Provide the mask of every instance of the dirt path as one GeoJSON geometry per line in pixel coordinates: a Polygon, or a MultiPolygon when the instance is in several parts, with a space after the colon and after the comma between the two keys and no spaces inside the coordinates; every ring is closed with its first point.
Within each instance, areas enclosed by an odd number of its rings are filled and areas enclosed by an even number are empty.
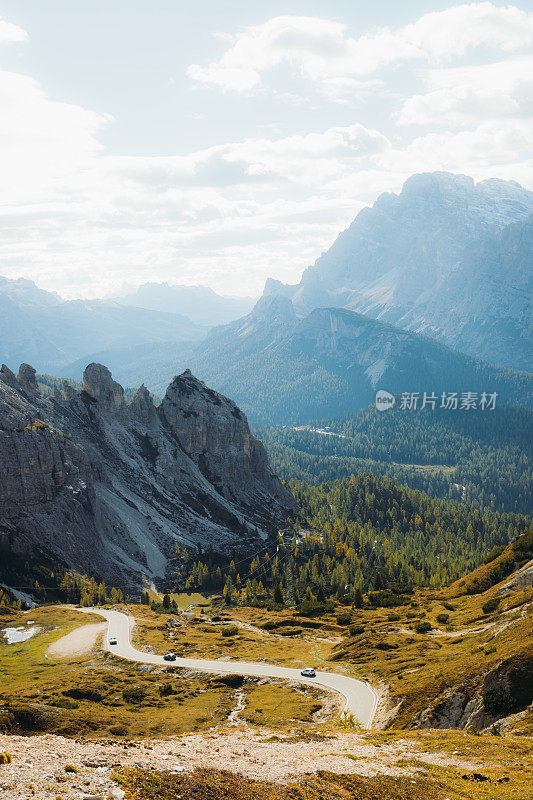
{"type": "Polygon", "coordinates": [[[89,653],[95,644],[99,636],[105,632],[107,625],[105,622],[85,625],[80,626],[68,634],[51,644],[47,652],[48,656],[56,658],[75,658],[89,653]]]}

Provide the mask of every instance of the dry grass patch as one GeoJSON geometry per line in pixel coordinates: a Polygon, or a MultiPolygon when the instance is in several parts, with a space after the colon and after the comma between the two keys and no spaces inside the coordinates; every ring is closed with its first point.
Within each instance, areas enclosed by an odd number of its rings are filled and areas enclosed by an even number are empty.
{"type": "MultiPolygon", "coordinates": [[[[285,786],[252,779],[226,771],[199,769],[190,774],[176,775],[166,772],[137,770],[123,770],[119,777],[120,783],[128,792],[132,800],[176,800],[177,796],[189,800],[274,800],[352,800],[443,800],[450,795],[447,789],[435,781],[422,778],[393,778],[381,776],[367,778],[351,775],[339,775],[322,771],[285,786]]],[[[474,796],[454,793],[451,797],[467,797],[474,796]]]]}

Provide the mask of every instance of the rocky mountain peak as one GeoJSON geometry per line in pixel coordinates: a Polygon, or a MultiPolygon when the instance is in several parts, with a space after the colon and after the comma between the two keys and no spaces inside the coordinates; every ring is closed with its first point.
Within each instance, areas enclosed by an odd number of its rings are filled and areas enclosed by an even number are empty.
{"type": "Polygon", "coordinates": [[[39,390],[36,378],[36,370],[28,364],[22,363],[19,368],[18,376],[18,380],[23,389],[24,389],[31,394],[39,394],[39,390]]]}
{"type": "Polygon", "coordinates": [[[2,364],[0,371],[0,378],[4,383],[13,388],[18,388],[19,386],[18,379],[12,371],[6,364],[2,364]]]}
{"type": "Polygon", "coordinates": [[[527,254],[526,263],[512,251],[500,255],[499,236],[511,225],[524,225],[533,211],[533,193],[513,181],[490,179],[476,183],[470,176],[445,172],[414,174],[406,180],[399,194],[387,193],[380,195],[372,206],[362,209],[348,228],[339,235],[331,247],[304,271],[300,283],[293,286],[267,280],[263,301],[279,295],[291,299],[297,315],[304,317],[316,307],[343,307],[410,330],[425,332],[476,357],[518,369],[530,369],[530,341],[515,342],[529,312],[531,250],[527,254]],[[493,272],[480,282],[477,253],[481,248],[494,266],[493,272]],[[464,284],[472,285],[472,293],[465,302],[464,284]],[[496,297],[494,288],[505,285],[500,298],[496,297]],[[471,312],[473,299],[478,310],[474,319],[471,312]]]}
{"type": "Polygon", "coordinates": [[[64,380],[62,384],[62,389],[63,397],[65,401],[69,402],[78,398],[78,394],[74,388],[71,384],[64,380]]]}
{"type": "Polygon", "coordinates": [[[160,413],[206,478],[228,499],[234,500],[241,495],[246,486],[247,501],[252,506],[261,504],[266,494],[282,497],[284,493],[277,478],[272,475],[263,445],[251,434],[246,417],[232,400],[207,387],[188,370],[174,378],[160,406],[160,413]]]}
{"type": "Polygon", "coordinates": [[[155,419],[156,413],[156,409],[151,396],[148,390],[143,383],[136,392],[129,405],[129,409],[134,415],[138,419],[146,424],[150,424],[155,419]]]}
{"type": "Polygon", "coordinates": [[[124,406],[124,392],[122,386],[113,380],[111,373],[107,367],[93,362],[86,367],[83,376],[83,382],[85,391],[92,397],[101,403],[106,408],[115,408],[124,406]]]}
{"type": "Polygon", "coordinates": [[[297,318],[293,305],[290,298],[282,294],[273,292],[263,296],[259,299],[251,313],[252,318],[258,320],[267,320],[277,322],[282,324],[293,323],[297,318]]]}

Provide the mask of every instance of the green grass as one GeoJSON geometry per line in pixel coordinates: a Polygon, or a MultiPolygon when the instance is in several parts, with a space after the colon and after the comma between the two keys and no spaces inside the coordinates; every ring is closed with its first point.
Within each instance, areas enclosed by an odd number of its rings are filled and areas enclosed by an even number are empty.
{"type": "MultiPolygon", "coordinates": [[[[94,738],[109,736],[136,738],[178,734],[194,730],[204,730],[226,721],[230,712],[235,706],[235,689],[208,675],[185,679],[175,667],[152,668],[147,672],[143,666],[124,661],[97,649],[83,657],[57,660],[44,658],[49,645],[78,626],[102,620],[95,616],[50,606],[37,609],[28,614],[13,613],[2,615],[1,627],[23,624],[29,618],[42,628],[38,635],[24,643],[12,645],[0,643],[0,657],[3,671],[0,689],[0,704],[9,710],[0,717],[0,727],[15,732],[49,732],[94,738]]],[[[313,704],[307,698],[287,686],[277,686],[270,691],[283,708],[290,709],[296,719],[312,723],[313,704]]],[[[158,636],[161,620],[169,618],[149,611],[158,636]]],[[[268,718],[272,725],[283,727],[286,723],[286,717],[272,715],[268,718]]],[[[253,704],[254,693],[260,689],[251,682],[246,688],[253,704]]],[[[261,701],[268,708],[265,696],[270,689],[261,687],[261,701]]],[[[218,630],[215,634],[220,641],[225,641],[218,630]]]]}

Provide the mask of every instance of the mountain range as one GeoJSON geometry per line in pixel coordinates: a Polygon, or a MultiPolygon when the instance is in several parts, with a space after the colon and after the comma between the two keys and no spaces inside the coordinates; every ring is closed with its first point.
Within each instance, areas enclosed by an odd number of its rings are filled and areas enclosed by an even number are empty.
{"type": "Polygon", "coordinates": [[[130,306],[156,311],[184,315],[198,325],[211,326],[225,324],[248,313],[258,298],[222,296],[209,287],[200,285],[174,285],[166,283],[148,282],[139,286],[134,290],[113,296],[113,301],[121,305],[130,306]]]}
{"type": "Polygon", "coordinates": [[[27,281],[0,280],[0,355],[8,366],[30,359],[40,370],[79,380],[88,361],[106,363],[121,382],[134,387],[145,381],[150,390],[162,395],[173,376],[188,367],[215,389],[232,395],[254,419],[283,423],[352,413],[371,402],[378,388],[393,392],[498,391],[500,404],[529,405],[530,377],[516,370],[531,370],[532,332],[533,194],[514,182],[491,179],[476,184],[469,176],[434,173],[411,176],[399,194],[381,194],[372,207],[363,209],[327,252],[305,271],[299,284],[287,285],[268,279],[262,299],[247,314],[215,328],[204,326],[251,308],[251,299],[224,298],[205,288],[150,283],[111,301],[65,301],[27,281]],[[174,312],[186,310],[193,319],[174,312]]]}
{"type": "Polygon", "coordinates": [[[531,369],[532,335],[531,297],[533,293],[532,271],[533,247],[533,194],[515,182],[492,179],[475,184],[469,176],[438,172],[414,175],[406,181],[400,194],[383,193],[371,207],[362,209],[352,223],[303,275],[298,285],[287,285],[268,279],[264,294],[279,293],[292,299],[296,313],[303,317],[315,308],[332,306],[350,309],[419,333],[425,333],[478,358],[516,369],[531,369]]]}
{"type": "Polygon", "coordinates": [[[139,590],[143,580],[164,583],[176,543],[196,553],[198,548],[213,548],[216,552],[237,553],[262,543],[267,533],[296,509],[293,498],[270,469],[263,445],[251,435],[246,418],[234,402],[203,385],[188,371],[174,378],[157,409],[143,385],[127,405],[122,387],[114,381],[107,367],[92,363],[84,371],[82,392],[77,392],[68,384],[48,398],[40,396],[34,368],[22,363],[17,376],[4,364],[0,371],[0,546],[6,538],[12,551],[27,557],[98,575],[118,585],[139,590]]]}
{"type": "Polygon", "coordinates": [[[132,347],[147,343],[159,345],[164,342],[199,340],[206,334],[207,328],[197,325],[185,316],[130,307],[100,300],[64,300],[55,293],[41,290],[31,281],[22,279],[12,280],[0,277],[0,360],[14,370],[21,362],[31,361],[39,371],[60,374],[73,361],[83,357],[86,366],[91,352],[132,347]]]}
{"type": "Polygon", "coordinates": [[[442,392],[497,393],[499,405],[529,405],[532,396],[533,376],[526,373],[495,367],[454,350],[424,335],[407,331],[350,310],[337,308],[317,308],[302,318],[297,317],[290,299],[275,294],[265,296],[247,317],[216,329],[187,355],[187,362],[202,379],[224,393],[230,390],[235,399],[254,419],[276,423],[302,422],[349,414],[373,402],[377,389],[383,389],[396,395],[406,392],[435,393],[439,399],[442,392]]]}

